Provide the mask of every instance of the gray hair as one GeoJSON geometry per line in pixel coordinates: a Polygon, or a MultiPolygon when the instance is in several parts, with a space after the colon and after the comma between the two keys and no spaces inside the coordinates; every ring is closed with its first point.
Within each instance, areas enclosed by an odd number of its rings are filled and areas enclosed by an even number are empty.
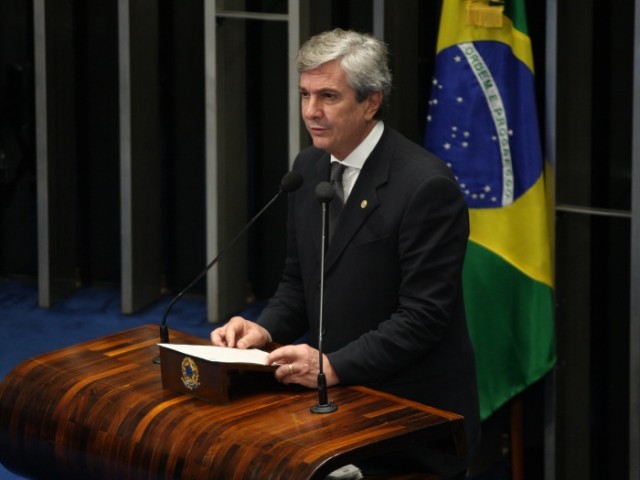
{"type": "MultiPolygon", "coordinates": [[[[368,34],[364,34],[353,31],[346,31],[339,28],[313,36],[302,46],[298,54],[296,64],[299,73],[316,68],[323,64],[331,61],[338,60],[342,69],[345,71],[348,84],[355,90],[357,102],[361,102],[375,92],[382,91],[384,103],[391,91],[392,77],[388,65],[388,52],[387,45],[368,34]]],[[[382,105],[379,111],[376,117],[382,117],[382,105]]]]}

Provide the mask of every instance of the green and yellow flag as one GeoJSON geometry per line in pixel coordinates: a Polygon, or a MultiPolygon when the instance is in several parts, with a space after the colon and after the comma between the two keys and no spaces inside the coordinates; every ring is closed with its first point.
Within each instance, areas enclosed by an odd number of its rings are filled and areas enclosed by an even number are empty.
{"type": "Polygon", "coordinates": [[[485,419],[508,400],[545,375],[555,364],[555,347],[550,227],[548,220],[545,172],[536,108],[531,44],[527,31],[524,0],[443,0],[435,70],[431,93],[425,138],[425,147],[438,155],[453,169],[470,208],[470,239],[464,269],[464,289],[468,323],[476,354],[482,419],[485,419]]]}

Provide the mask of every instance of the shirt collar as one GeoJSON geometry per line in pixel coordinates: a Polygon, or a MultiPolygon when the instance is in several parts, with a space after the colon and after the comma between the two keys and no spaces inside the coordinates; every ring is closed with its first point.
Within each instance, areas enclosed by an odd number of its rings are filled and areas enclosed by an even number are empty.
{"type": "MultiPolygon", "coordinates": [[[[384,125],[383,121],[377,121],[376,124],[368,135],[342,162],[345,166],[354,168],[361,169],[372,151],[375,147],[380,139],[384,130],[384,125]]],[[[338,161],[332,154],[331,158],[331,162],[338,161]]]]}

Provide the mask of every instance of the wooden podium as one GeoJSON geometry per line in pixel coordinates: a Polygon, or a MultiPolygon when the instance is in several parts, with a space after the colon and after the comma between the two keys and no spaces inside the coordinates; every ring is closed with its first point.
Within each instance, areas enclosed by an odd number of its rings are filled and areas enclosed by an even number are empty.
{"type": "MultiPolygon", "coordinates": [[[[337,468],[380,453],[400,449],[420,439],[432,439],[461,451],[465,450],[462,417],[362,387],[336,387],[329,390],[330,399],[340,405],[337,412],[324,415],[312,414],[308,408],[317,402],[317,391],[277,384],[268,372],[249,372],[229,379],[229,403],[218,405],[162,387],[160,367],[151,360],[158,355],[158,327],[149,325],[125,331],[32,358],[18,365],[0,385],[0,461],[7,469],[30,478],[143,479],[223,479],[289,480],[321,479],[337,468]]],[[[171,337],[174,343],[207,344],[206,340],[172,330],[171,337]]],[[[392,478],[432,478],[423,473],[418,476],[405,475],[392,478]]]]}

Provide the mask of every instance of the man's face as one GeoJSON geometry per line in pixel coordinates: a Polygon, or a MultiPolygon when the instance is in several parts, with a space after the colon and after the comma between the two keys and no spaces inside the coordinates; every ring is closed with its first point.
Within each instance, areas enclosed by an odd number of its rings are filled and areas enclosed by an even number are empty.
{"type": "Polygon", "coordinates": [[[357,102],[355,90],[348,85],[345,73],[336,60],[323,64],[317,68],[303,72],[300,76],[299,89],[301,97],[301,109],[302,117],[316,147],[324,150],[330,153],[340,160],[345,158],[363,141],[375,124],[373,118],[380,105],[382,96],[380,92],[376,92],[362,102],[357,102]]]}

